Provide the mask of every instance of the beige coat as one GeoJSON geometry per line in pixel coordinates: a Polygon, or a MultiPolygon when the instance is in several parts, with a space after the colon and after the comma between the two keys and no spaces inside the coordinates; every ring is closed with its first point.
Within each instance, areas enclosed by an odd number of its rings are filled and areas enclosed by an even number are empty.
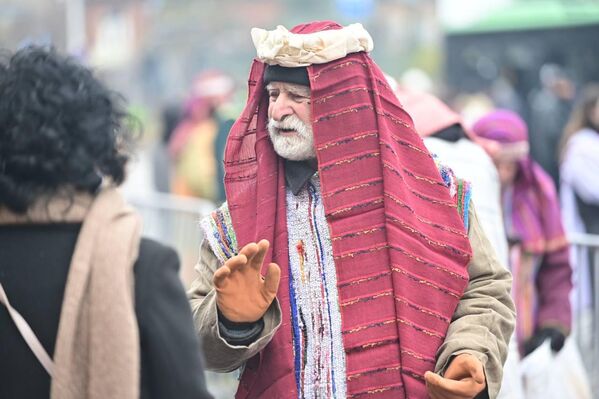
{"type": "MultiPolygon", "coordinates": [[[[503,367],[507,354],[507,346],[514,328],[515,316],[514,306],[510,293],[512,279],[510,273],[498,260],[495,252],[482,229],[473,206],[469,210],[469,237],[473,252],[473,256],[468,268],[470,276],[470,281],[453,317],[443,344],[438,350],[435,371],[442,374],[452,356],[467,352],[477,357],[483,364],[490,398],[496,398],[502,379],[503,367]]],[[[277,300],[273,303],[264,316],[265,327],[258,340],[248,346],[231,346],[219,335],[215,292],[213,288],[212,277],[216,269],[221,266],[206,240],[201,243],[199,262],[196,266],[198,276],[190,288],[189,295],[195,323],[201,339],[208,369],[225,372],[237,369],[267,345],[281,323],[281,311],[277,300]]]]}

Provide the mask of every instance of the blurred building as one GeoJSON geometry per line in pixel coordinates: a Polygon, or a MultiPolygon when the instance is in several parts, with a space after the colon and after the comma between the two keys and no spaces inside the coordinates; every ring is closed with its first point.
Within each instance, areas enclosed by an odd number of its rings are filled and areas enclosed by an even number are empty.
{"type": "Polygon", "coordinates": [[[0,0],[0,47],[14,48],[31,43],[51,43],[60,49],[68,50],[99,69],[110,84],[124,93],[134,103],[140,103],[154,110],[166,103],[183,98],[196,74],[206,68],[218,68],[231,75],[243,87],[249,71],[250,60],[255,56],[249,32],[255,26],[273,29],[279,24],[290,27],[296,24],[313,20],[333,19],[343,24],[362,22],[371,33],[375,43],[374,57],[387,72],[396,76],[410,67],[417,67],[435,78],[439,77],[442,56],[439,45],[443,36],[437,17],[435,0],[264,0],[205,0],[201,1],[181,0],[0,0]]]}
{"type": "MultiPolygon", "coordinates": [[[[541,85],[539,73],[543,64],[558,64],[574,82],[581,85],[587,82],[599,79],[599,54],[597,50],[596,39],[599,35],[599,2],[592,0],[566,1],[554,0],[502,0],[497,8],[490,13],[483,13],[464,24],[446,25],[445,46],[445,75],[447,84],[454,92],[459,91],[471,92],[488,91],[498,79],[503,79],[513,87],[522,101],[527,101],[528,94],[541,85]]],[[[528,116],[528,110],[523,109],[524,117],[528,116]]]]}
{"type": "Polygon", "coordinates": [[[599,2],[592,0],[567,1],[553,0],[495,0],[496,8],[490,13],[483,13],[467,22],[447,27],[445,39],[445,75],[449,95],[480,92],[489,96],[497,107],[510,109],[521,115],[529,125],[532,156],[550,175],[557,186],[559,181],[558,148],[563,129],[569,117],[578,89],[590,81],[599,81],[599,56],[596,41],[599,36],[599,2]]]}

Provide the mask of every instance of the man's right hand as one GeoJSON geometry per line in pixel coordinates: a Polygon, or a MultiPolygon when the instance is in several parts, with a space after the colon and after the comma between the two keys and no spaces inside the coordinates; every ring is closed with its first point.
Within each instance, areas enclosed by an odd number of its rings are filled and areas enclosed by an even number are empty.
{"type": "Polygon", "coordinates": [[[270,243],[266,240],[261,240],[258,244],[252,243],[245,245],[237,255],[227,260],[223,266],[215,271],[213,281],[217,294],[216,299],[219,310],[226,319],[235,322],[253,322],[259,320],[264,314],[276,296],[280,278],[280,269],[278,265],[270,262],[265,278],[261,274],[261,267],[270,243]]]}

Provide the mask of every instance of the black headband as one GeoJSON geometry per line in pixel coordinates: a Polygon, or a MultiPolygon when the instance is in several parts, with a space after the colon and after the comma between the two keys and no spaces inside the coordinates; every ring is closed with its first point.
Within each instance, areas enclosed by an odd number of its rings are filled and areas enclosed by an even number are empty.
{"type": "Polygon", "coordinates": [[[271,82],[275,81],[291,83],[307,86],[309,86],[309,80],[307,71],[307,67],[282,67],[278,65],[268,65],[265,70],[264,75],[264,84],[266,85],[271,82]]]}

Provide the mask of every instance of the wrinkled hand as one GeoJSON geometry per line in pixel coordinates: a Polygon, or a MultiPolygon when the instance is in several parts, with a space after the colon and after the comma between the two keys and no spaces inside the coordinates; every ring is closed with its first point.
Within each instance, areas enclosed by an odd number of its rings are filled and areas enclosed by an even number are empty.
{"type": "Polygon", "coordinates": [[[280,278],[280,269],[278,265],[270,262],[265,278],[260,272],[265,255],[269,247],[269,241],[261,240],[258,244],[252,243],[245,245],[237,255],[229,259],[214,273],[213,280],[216,291],[217,306],[224,317],[232,322],[253,322],[259,320],[264,314],[276,296],[280,278]]]}
{"type": "Polygon", "coordinates": [[[565,341],[566,337],[564,333],[558,329],[553,327],[545,327],[536,331],[534,335],[527,341],[525,342],[524,347],[525,357],[532,352],[543,343],[546,339],[550,339],[550,345],[553,352],[559,352],[563,348],[565,341]]]}
{"type": "Polygon", "coordinates": [[[485,389],[486,385],[485,377],[482,363],[475,357],[468,354],[460,354],[452,360],[443,377],[430,371],[425,373],[425,379],[428,392],[432,399],[469,399],[473,398],[485,389]]]}

